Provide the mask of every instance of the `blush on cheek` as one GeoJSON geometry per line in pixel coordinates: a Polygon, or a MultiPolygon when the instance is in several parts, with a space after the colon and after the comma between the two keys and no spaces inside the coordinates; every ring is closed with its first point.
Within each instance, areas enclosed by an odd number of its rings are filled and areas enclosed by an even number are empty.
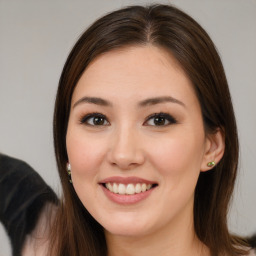
{"type": "Polygon", "coordinates": [[[154,157],[151,157],[152,160],[156,160],[154,164],[163,175],[173,176],[177,175],[181,175],[186,172],[197,168],[196,166],[199,162],[195,157],[195,151],[198,146],[193,141],[189,142],[185,140],[178,139],[174,140],[170,143],[161,144],[159,147],[154,147],[154,157]]]}
{"type": "Polygon", "coordinates": [[[95,162],[97,162],[97,157],[91,153],[89,154],[79,153],[74,157],[70,159],[70,160],[72,164],[72,173],[76,172],[75,173],[80,176],[87,175],[91,173],[93,173],[97,170],[95,162]]]}
{"type": "MultiPolygon", "coordinates": [[[[94,162],[93,159],[98,152],[100,147],[98,147],[97,142],[97,141],[92,140],[87,136],[89,135],[85,136],[85,132],[81,132],[79,128],[73,128],[73,132],[69,132],[69,129],[68,131],[66,140],[67,150],[68,155],[70,162],[76,163],[83,164],[86,162],[90,165],[90,162],[94,162]],[[75,161],[70,161],[73,159],[75,161]]],[[[72,127],[70,127],[71,131],[72,127]]]]}
{"type": "Polygon", "coordinates": [[[85,143],[81,144],[81,142],[79,143],[74,143],[68,145],[68,155],[72,170],[72,176],[77,176],[77,178],[81,178],[82,179],[87,177],[91,175],[95,175],[99,170],[99,167],[104,158],[104,153],[100,147],[93,147],[94,144],[89,142],[90,143],[85,143]]]}

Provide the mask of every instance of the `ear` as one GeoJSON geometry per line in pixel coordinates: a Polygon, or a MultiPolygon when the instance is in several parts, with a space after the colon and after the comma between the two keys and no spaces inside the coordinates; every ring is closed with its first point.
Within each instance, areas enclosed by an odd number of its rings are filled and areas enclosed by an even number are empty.
{"type": "Polygon", "coordinates": [[[205,146],[205,150],[202,163],[201,166],[201,171],[204,172],[209,170],[213,168],[214,166],[208,166],[208,163],[215,161],[215,165],[221,160],[224,154],[225,148],[225,136],[221,129],[216,129],[218,130],[214,133],[208,134],[206,137],[205,146]]]}

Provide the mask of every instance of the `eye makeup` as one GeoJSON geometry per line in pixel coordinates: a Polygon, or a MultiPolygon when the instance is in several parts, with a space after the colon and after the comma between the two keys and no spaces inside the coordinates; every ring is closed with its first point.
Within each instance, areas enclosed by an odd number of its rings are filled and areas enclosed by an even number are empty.
{"type": "Polygon", "coordinates": [[[106,116],[100,113],[88,113],[90,114],[83,115],[80,119],[80,124],[83,124],[91,126],[97,126],[110,125],[109,121],[107,120],[106,116]]]}
{"type": "Polygon", "coordinates": [[[157,113],[155,113],[147,117],[146,122],[145,120],[144,125],[153,126],[167,126],[172,124],[176,124],[177,122],[177,120],[171,115],[167,113],[161,112],[157,113]]]}
{"type": "MultiPolygon", "coordinates": [[[[148,116],[143,124],[143,125],[148,126],[156,126],[160,127],[175,124],[177,123],[177,120],[171,115],[167,113],[163,112],[158,112],[160,113],[154,113],[148,116]]],[[[103,114],[98,112],[93,112],[82,116],[79,120],[79,124],[84,124],[90,126],[103,126],[110,125],[110,122],[109,122],[107,117],[103,114]]]]}

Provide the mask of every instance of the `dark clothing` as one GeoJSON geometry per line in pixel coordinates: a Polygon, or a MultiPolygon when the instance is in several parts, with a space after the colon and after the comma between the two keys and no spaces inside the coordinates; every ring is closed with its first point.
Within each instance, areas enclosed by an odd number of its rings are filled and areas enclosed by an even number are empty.
{"type": "Polygon", "coordinates": [[[26,235],[30,234],[35,227],[41,211],[45,205],[49,202],[56,204],[58,203],[58,198],[51,188],[47,185],[37,172],[24,162],[4,155],[0,154],[0,220],[3,224],[6,230],[11,242],[13,256],[20,256],[26,235]]]}
{"type": "Polygon", "coordinates": [[[252,235],[254,236],[248,238],[249,243],[252,247],[253,248],[256,250],[256,234],[252,235]]]}

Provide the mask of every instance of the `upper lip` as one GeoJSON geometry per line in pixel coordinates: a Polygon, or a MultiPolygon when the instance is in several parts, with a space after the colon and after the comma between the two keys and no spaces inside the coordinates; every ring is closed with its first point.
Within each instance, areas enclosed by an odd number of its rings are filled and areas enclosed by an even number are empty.
{"type": "Polygon", "coordinates": [[[100,184],[107,183],[130,184],[144,183],[147,184],[157,184],[157,182],[148,180],[138,177],[133,176],[129,177],[113,176],[114,177],[109,177],[105,179],[104,179],[99,182],[100,184]]]}

